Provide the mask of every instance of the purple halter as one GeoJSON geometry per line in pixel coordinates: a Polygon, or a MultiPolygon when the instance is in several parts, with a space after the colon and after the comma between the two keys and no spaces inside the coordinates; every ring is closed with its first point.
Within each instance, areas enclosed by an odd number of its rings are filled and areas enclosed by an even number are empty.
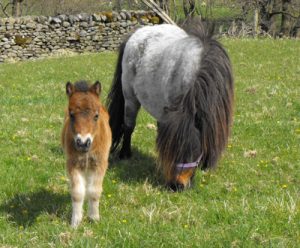
{"type": "Polygon", "coordinates": [[[202,153],[197,160],[198,161],[187,163],[178,163],[176,166],[178,171],[191,168],[198,167],[198,166],[200,162],[202,157],[202,153]]]}

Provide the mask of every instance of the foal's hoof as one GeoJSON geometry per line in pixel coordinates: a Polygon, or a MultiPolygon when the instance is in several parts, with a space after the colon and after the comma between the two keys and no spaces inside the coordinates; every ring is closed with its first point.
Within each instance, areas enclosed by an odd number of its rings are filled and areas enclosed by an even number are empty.
{"type": "Polygon", "coordinates": [[[71,227],[75,229],[78,227],[81,221],[81,218],[72,218],[71,223],[71,227]]]}
{"type": "Polygon", "coordinates": [[[119,154],[119,159],[123,160],[128,159],[130,159],[132,155],[130,151],[128,152],[129,151],[125,151],[121,150],[119,154]]]}
{"type": "Polygon", "coordinates": [[[89,218],[90,221],[93,222],[99,222],[100,220],[100,216],[98,215],[90,215],[89,218]]]}

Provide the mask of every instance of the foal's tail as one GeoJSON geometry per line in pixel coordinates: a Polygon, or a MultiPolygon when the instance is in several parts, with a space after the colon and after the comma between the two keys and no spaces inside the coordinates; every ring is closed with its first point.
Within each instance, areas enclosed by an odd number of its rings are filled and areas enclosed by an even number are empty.
{"type": "Polygon", "coordinates": [[[200,64],[191,87],[185,94],[178,98],[178,101],[168,110],[163,123],[158,129],[157,146],[159,153],[159,163],[167,165],[168,168],[164,168],[166,175],[170,174],[175,170],[174,166],[179,162],[192,162],[183,160],[192,159],[197,160],[196,156],[201,156],[202,169],[211,168],[215,166],[228,141],[232,119],[233,99],[234,95],[233,90],[233,79],[230,60],[226,52],[220,43],[212,38],[212,32],[202,23],[196,20],[187,22],[185,30],[189,35],[198,39],[200,44],[203,49],[200,58],[200,64]]]}
{"type": "Polygon", "coordinates": [[[122,61],[125,48],[128,38],[119,46],[119,53],[117,63],[113,80],[111,88],[107,99],[107,103],[106,103],[110,117],[109,123],[112,131],[112,142],[111,151],[114,152],[118,146],[124,134],[123,126],[124,124],[124,103],[125,103],[123,94],[122,89],[122,61]]]}

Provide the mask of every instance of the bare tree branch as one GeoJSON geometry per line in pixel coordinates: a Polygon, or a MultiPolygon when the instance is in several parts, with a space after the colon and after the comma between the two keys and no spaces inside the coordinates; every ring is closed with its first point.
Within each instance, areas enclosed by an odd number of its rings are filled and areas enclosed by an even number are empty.
{"type": "Polygon", "coordinates": [[[0,6],[2,11],[6,17],[9,17],[9,14],[7,14],[6,9],[13,3],[9,2],[5,5],[4,4],[0,2],[0,6]]]}
{"type": "Polygon", "coordinates": [[[295,19],[298,19],[300,16],[299,14],[299,16],[295,16],[288,12],[282,11],[276,11],[278,12],[274,12],[270,13],[270,17],[271,16],[279,14],[282,14],[287,15],[295,19]]]}
{"type": "Polygon", "coordinates": [[[159,16],[167,23],[175,25],[177,24],[164,12],[166,11],[164,11],[152,0],[142,0],[142,2],[152,9],[154,12],[158,14],[158,16],[159,16]]]}
{"type": "Polygon", "coordinates": [[[22,6],[21,5],[24,0],[12,0],[12,14],[14,17],[18,17],[21,16],[22,8],[22,6]]]}
{"type": "Polygon", "coordinates": [[[190,17],[194,16],[196,9],[196,5],[195,0],[184,0],[183,3],[183,9],[186,17],[190,16],[188,17],[190,17]]]}

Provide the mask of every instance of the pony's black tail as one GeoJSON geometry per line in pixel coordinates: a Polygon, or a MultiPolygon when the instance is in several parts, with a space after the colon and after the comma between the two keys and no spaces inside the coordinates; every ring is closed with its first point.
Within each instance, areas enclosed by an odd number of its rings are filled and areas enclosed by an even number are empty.
{"type": "Polygon", "coordinates": [[[177,162],[192,162],[186,160],[197,160],[196,156],[202,155],[201,161],[202,169],[211,168],[215,166],[228,141],[232,119],[234,91],[231,63],[229,58],[226,52],[220,43],[212,38],[212,29],[197,20],[191,20],[183,27],[188,34],[199,39],[199,43],[203,49],[200,58],[200,65],[191,88],[182,96],[178,100],[166,114],[165,121],[158,127],[157,147],[159,154],[159,164],[164,164],[163,168],[166,176],[173,174],[177,162]]]}
{"type": "Polygon", "coordinates": [[[124,124],[124,98],[122,90],[122,64],[123,56],[126,44],[128,39],[127,39],[119,46],[119,53],[117,63],[113,80],[111,88],[106,103],[110,117],[109,123],[112,131],[112,141],[111,152],[114,152],[118,146],[124,134],[123,126],[124,124]]]}

